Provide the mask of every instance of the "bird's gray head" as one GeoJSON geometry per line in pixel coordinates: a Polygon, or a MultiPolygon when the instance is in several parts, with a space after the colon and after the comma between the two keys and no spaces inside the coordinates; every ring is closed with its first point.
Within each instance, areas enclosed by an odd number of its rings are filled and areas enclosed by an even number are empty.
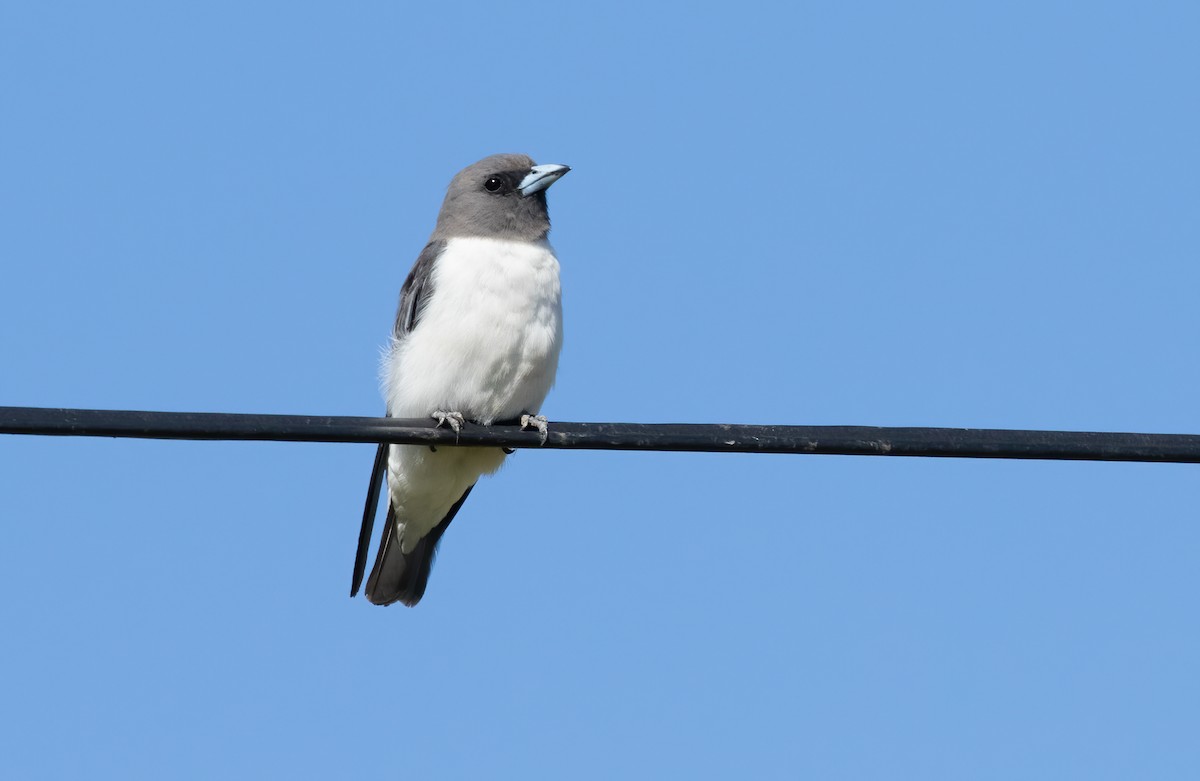
{"type": "Polygon", "coordinates": [[[570,170],[566,165],[536,165],[528,156],[516,154],[499,154],[490,156],[460,171],[451,181],[431,240],[442,240],[454,237],[482,237],[532,241],[544,238],[550,229],[545,190],[570,170]]]}

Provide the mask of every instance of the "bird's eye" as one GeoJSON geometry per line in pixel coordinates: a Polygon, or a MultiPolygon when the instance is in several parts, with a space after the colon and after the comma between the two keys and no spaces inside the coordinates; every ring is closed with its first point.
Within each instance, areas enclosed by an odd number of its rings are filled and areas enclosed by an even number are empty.
{"type": "Polygon", "coordinates": [[[500,190],[502,186],[502,183],[500,179],[496,177],[491,177],[485,181],[484,186],[487,191],[492,192],[496,192],[500,190]]]}

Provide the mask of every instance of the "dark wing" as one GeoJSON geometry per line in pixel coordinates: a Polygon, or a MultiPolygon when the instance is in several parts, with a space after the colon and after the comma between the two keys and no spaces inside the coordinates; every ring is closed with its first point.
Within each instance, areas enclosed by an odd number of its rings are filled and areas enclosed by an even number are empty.
{"type": "Polygon", "coordinates": [[[378,445],[369,485],[360,532],[353,571],[351,597],[356,597],[362,581],[375,517],[377,513],[379,496],[383,481],[389,447],[385,442],[378,445]]]}
{"type": "Polygon", "coordinates": [[[397,340],[402,339],[415,328],[432,288],[432,274],[435,261],[445,248],[446,241],[431,241],[422,251],[405,281],[401,291],[395,324],[393,330],[393,338],[397,340]]]}
{"type": "MultiPolygon", "coordinates": [[[[434,263],[445,247],[446,241],[434,241],[426,245],[402,286],[392,337],[396,342],[404,338],[416,327],[432,288],[432,274],[434,263]]],[[[352,579],[351,597],[356,596],[362,582],[374,520],[377,514],[379,496],[384,479],[389,444],[381,443],[377,449],[370,480],[358,543],[352,579]]]]}

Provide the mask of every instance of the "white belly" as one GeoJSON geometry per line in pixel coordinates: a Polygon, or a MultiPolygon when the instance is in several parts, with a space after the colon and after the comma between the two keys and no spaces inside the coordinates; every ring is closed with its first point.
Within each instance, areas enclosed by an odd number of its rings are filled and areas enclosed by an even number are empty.
{"type": "MultiPolygon", "coordinates": [[[[432,288],[413,331],[392,347],[384,363],[384,386],[390,416],[401,418],[424,418],[435,410],[460,411],[467,419],[485,424],[516,419],[523,413],[537,413],[554,381],[562,340],[561,299],[558,262],[548,242],[529,243],[476,238],[451,238],[432,271],[432,288]]],[[[396,515],[413,533],[405,533],[405,550],[441,520],[451,506],[480,475],[496,471],[503,462],[503,451],[490,448],[438,448],[436,453],[423,446],[392,446],[389,458],[389,488],[396,515]]]]}

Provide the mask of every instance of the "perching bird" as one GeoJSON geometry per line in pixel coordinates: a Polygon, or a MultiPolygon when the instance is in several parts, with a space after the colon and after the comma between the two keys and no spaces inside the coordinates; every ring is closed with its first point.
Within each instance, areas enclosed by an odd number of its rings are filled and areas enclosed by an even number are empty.
{"type": "MultiPolygon", "coordinates": [[[[545,437],[547,422],[538,412],[554,381],[562,340],[559,263],[547,238],[550,227],[545,190],[571,169],[563,165],[536,165],[527,155],[492,155],[460,171],[451,181],[434,230],[403,285],[393,333],[382,367],[388,417],[401,418],[431,417],[457,431],[467,421],[483,424],[520,421],[522,427],[536,427],[545,437]]],[[[382,475],[386,464],[389,506],[375,562],[365,587],[370,603],[416,605],[423,596],[437,544],[480,476],[498,471],[506,455],[504,449],[413,445],[381,445],[378,449],[360,537],[351,593],[354,597],[361,583],[382,475]]]]}

